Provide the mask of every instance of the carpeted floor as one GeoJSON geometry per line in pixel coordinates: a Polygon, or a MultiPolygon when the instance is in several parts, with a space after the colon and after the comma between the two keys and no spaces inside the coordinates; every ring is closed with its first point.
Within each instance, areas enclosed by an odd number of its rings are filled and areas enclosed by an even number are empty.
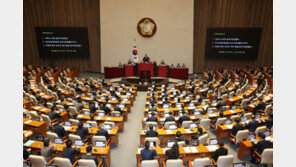
{"type": "MultiPolygon", "coordinates": [[[[136,149],[139,145],[140,141],[139,133],[142,126],[141,124],[141,120],[143,116],[144,110],[144,105],[146,97],[147,92],[138,92],[136,99],[132,108],[131,107],[131,112],[128,116],[128,121],[124,125],[125,127],[124,132],[119,134],[119,142],[118,146],[111,149],[111,167],[136,167],[136,149]]],[[[224,142],[229,151],[229,154],[233,155],[235,158],[234,162],[241,162],[237,157],[238,145],[237,147],[232,144],[229,139],[223,139],[224,142]]],[[[95,78],[100,77],[104,78],[102,74],[84,72],[80,74],[79,79],[84,77],[87,78],[91,77],[95,78]]],[[[245,156],[243,160],[247,162],[247,167],[256,166],[249,162],[250,160],[250,156],[245,156]]],[[[210,136],[210,138],[216,138],[216,130],[209,130],[208,133],[210,136]]]]}

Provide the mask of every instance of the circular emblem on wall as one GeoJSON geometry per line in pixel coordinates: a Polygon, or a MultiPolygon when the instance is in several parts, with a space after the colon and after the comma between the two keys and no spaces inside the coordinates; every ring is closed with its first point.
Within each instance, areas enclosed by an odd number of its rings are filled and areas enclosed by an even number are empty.
{"type": "Polygon", "coordinates": [[[155,21],[150,18],[142,18],[138,23],[137,27],[138,33],[142,36],[147,38],[151,37],[156,33],[157,27],[155,21]]]}

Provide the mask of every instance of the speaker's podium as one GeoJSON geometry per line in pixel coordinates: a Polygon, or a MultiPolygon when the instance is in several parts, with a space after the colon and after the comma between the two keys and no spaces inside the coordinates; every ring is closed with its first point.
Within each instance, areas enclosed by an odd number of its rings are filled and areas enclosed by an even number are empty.
{"type": "Polygon", "coordinates": [[[142,81],[146,81],[146,82],[150,81],[151,77],[151,71],[147,71],[141,70],[140,73],[140,80],[142,81]]]}

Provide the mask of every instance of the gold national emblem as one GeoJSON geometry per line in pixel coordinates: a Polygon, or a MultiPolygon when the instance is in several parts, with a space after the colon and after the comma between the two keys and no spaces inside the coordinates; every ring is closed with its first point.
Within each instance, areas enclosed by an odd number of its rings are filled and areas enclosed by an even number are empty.
{"type": "Polygon", "coordinates": [[[139,34],[144,37],[150,37],[154,35],[156,31],[156,25],[154,21],[152,19],[148,18],[144,18],[140,20],[137,27],[139,34]]]}

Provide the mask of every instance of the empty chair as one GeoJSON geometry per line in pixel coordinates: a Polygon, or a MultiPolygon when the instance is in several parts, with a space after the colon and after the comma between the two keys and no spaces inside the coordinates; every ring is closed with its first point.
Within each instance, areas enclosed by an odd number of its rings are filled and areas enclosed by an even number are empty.
{"type": "Polygon", "coordinates": [[[97,115],[101,117],[105,116],[105,111],[101,110],[96,110],[97,115]]]}
{"type": "Polygon", "coordinates": [[[158,127],[157,126],[157,122],[152,121],[148,121],[147,123],[146,121],[146,128],[150,127],[148,126],[150,125],[158,127]]]}
{"type": "Polygon", "coordinates": [[[40,121],[40,118],[36,111],[30,111],[29,114],[31,115],[32,119],[36,121],[40,121]]]}
{"type": "Polygon", "coordinates": [[[227,100],[228,96],[229,95],[225,94],[223,96],[222,94],[222,99],[225,100],[227,100]]]}
{"type": "Polygon", "coordinates": [[[245,129],[246,130],[239,130],[236,135],[234,139],[230,138],[229,138],[233,143],[238,144],[240,140],[247,139],[249,134],[249,130],[245,129]]]}
{"type": "Polygon", "coordinates": [[[191,121],[183,121],[182,124],[182,128],[188,129],[189,127],[190,129],[190,124],[194,122],[190,120],[191,121]]]}
{"type": "Polygon", "coordinates": [[[241,93],[241,89],[238,89],[235,94],[237,96],[239,96],[241,93]]]}
{"type": "Polygon", "coordinates": [[[71,161],[67,158],[55,157],[54,159],[54,163],[59,167],[72,167],[72,165],[71,161]]]}
{"type": "Polygon", "coordinates": [[[85,86],[88,92],[90,92],[91,91],[89,86],[87,85],[85,86]]]}
{"type": "Polygon", "coordinates": [[[261,127],[257,127],[257,130],[256,128],[255,132],[256,135],[257,137],[260,132],[263,133],[267,130],[267,127],[265,126],[259,126],[261,127]]]}
{"type": "Polygon", "coordinates": [[[39,155],[31,155],[30,154],[29,159],[31,163],[32,167],[46,167],[47,162],[46,161],[44,157],[39,155]]]}
{"type": "Polygon", "coordinates": [[[74,143],[76,139],[81,140],[81,137],[78,135],[73,134],[69,134],[68,137],[70,141],[71,139],[72,143],[74,143]]]}
{"type": "Polygon", "coordinates": [[[107,140],[105,136],[94,136],[93,135],[92,140],[93,145],[95,145],[95,141],[102,141],[107,142],[107,140]]]}
{"type": "Polygon", "coordinates": [[[121,115],[119,111],[111,111],[111,116],[114,117],[120,117],[121,115]]]}
{"type": "Polygon", "coordinates": [[[240,118],[240,116],[238,115],[234,115],[229,118],[232,120],[233,123],[237,118],[240,118]]]}
{"type": "Polygon", "coordinates": [[[60,105],[56,105],[57,110],[61,110],[60,109],[64,110],[64,106],[60,105]]]}
{"type": "Polygon", "coordinates": [[[97,128],[98,126],[96,121],[86,121],[86,123],[88,123],[92,126],[90,127],[94,127],[97,128]]]}
{"type": "Polygon", "coordinates": [[[77,114],[77,109],[74,107],[70,106],[69,108],[69,112],[70,116],[72,116],[76,114],[77,114]]]}
{"type": "Polygon", "coordinates": [[[243,108],[243,109],[247,107],[248,99],[243,99],[245,100],[242,100],[241,104],[241,108],[243,108]]]}
{"type": "Polygon", "coordinates": [[[78,165],[82,167],[85,167],[83,166],[88,167],[97,167],[95,161],[92,159],[82,159],[78,160],[78,165]]]}
{"type": "Polygon", "coordinates": [[[46,134],[49,139],[52,143],[54,143],[54,139],[59,137],[58,136],[56,133],[52,132],[48,132],[50,131],[46,132],[46,134]]]}
{"type": "Polygon", "coordinates": [[[47,127],[50,127],[52,124],[52,122],[49,116],[44,114],[41,114],[41,116],[42,120],[46,123],[47,127]]]}
{"type": "Polygon", "coordinates": [[[143,160],[141,163],[141,167],[159,167],[158,161],[156,160],[143,160]]]}
{"type": "Polygon", "coordinates": [[[234,157],[231,155],[227,155],[225,156],[219,156],[218,160],[217,161],[217,167],[233,167],[233,165],[234,157]]]}
{"type": "Polygon", "coordinates": [[[217,129],[220,124],[224,124],[227,119],[228,118],[222,117],[224,118],[218,118],[216,122],[216,126],[215,129],[217,129]]]}
{"type": "Polygon", "coordinates": [[[210,124],[211,120],[209,119],[202,119],[200,122],[200,126],[207,130],[211,129],[210,128],[210,124]]]}
{"type": "Polygon", "coordinates": [[[235,93],[234,91],[233,91],[229,93],[229,96],[230,98],[234,97],[235,93]]]}
{"type": "Polygon", "coordinates": [[[261,159],[260,163],[263,164],[273,164],[273,149],[271,148],[266,148],[268,149],[264,149],[263,153],[262,151],[261,159]]]}
{"type": "Polygon", "coordinates": [[[78,126],[79,122],[79,120],[73,119],[69,119],[70,122],[72,126],[78,126]]]}
{"type": "Polygon", "coordinates": [[[145,143],[147,141],[152,142],[156,144],[156,146],[159,146],[159,139],[156,137],[146,137],[145,139],[145,143]]]}
{"type": "Polygon", "coordinates": [[[229,110],[230,108],[230,106],[223,106],[222,109],[225,110],[229,110]]]}
{"type": "Polygon", "coordinates": [[[58,100],[58,96],[56,92],[53,92],[53,98],[54,100],[58,100]]]}
{"type": "Polygon", "coordinates": [[[249,119],[248,120],[252,118],[252,113],[245,113],[244,116],[245,116],[249,119]]]}
{"type": "Polygon", "coordinates": [[[205,134],[203,135],[198,138],[199,144],[208,144],[208,140],[209,136],[208,134],[205,134]]]}
{"type": "Polygon", "coordinates": [[[173,160],[169,159],[168,161],[167,159],[165,166],[168,167],[183,167],[183,161],[180,159],[173,160]]]}
{"type": "Polygon", "coordinates": [[[211,162],[210,158],[206,157],[204,158],[198,158],[194,159],[193,166],[194,167],[204,167],[206,165],[210,165],[211,163],[211,162]]]}
{"type": "Polygon", "coordinates": [[[173,125],[177,126],[176,122],[172,121],[167,121],[169,122],[165,122],[164,127],[164,129],[169,129],[170,126],[173,125]]]}

